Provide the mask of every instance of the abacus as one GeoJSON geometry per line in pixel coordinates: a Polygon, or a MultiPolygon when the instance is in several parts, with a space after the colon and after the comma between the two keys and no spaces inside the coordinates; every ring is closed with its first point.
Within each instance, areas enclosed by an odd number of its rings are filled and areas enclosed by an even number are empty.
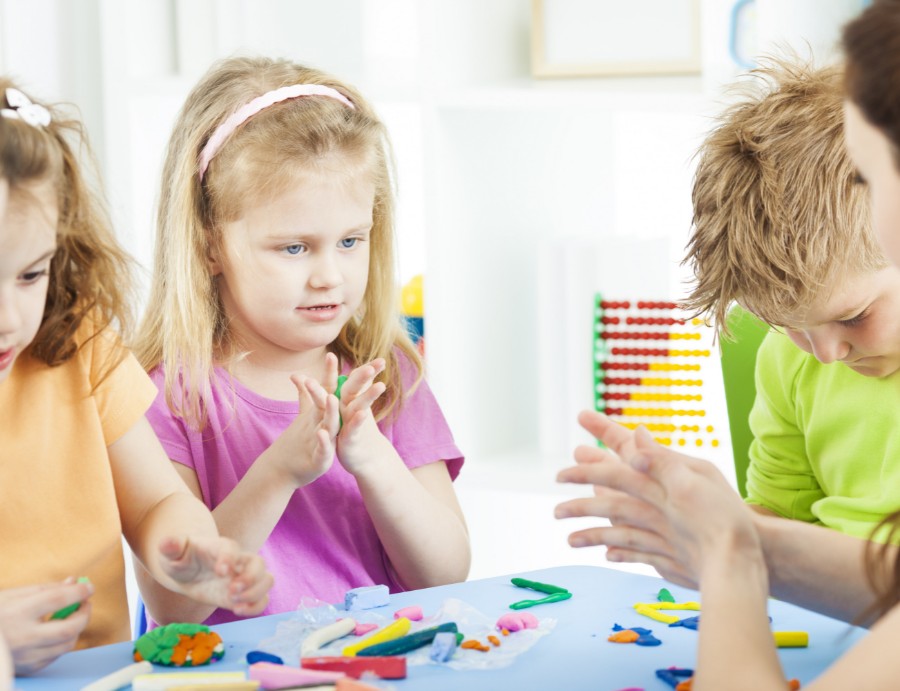
{"type": "Polygon", "coordinates": [[[663,300],[606,300],[599,293],[595,300],[593,363],[595,409],[631,429],[643,424],[659,443],[668,446],[719,447],[716,427],[705,419],[707,412],[703,404],[704,366],[710,356],[710,327],[701,319],[689,319],[675,303],[663,300]]]}

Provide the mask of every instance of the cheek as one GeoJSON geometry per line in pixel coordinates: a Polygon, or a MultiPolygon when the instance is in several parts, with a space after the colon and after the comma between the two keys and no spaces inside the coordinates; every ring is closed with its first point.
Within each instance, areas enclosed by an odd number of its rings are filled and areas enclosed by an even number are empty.
{"type": "Polygon", "coordinates": [[[800,332],[788,329],[785,329],[785,333],[797,347],[810,354],[812,351],[810,344],[806,337],[800,332]]]}

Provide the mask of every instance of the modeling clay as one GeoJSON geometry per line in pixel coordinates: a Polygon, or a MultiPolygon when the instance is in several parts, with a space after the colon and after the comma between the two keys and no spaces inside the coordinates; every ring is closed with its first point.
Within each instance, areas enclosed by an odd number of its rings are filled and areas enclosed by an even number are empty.
{"type": "Polygon", "coordinates": [[[325,657],[317,657],[301,658],[300,665],[303,669],[324,670],[343,673],[358,679],[363,673],[373,673],[383,679],[402,679],[407,677],[407,661],[405,657],[395,656],[373,656],[369,657],[359,656],[352,657],[329,656],[325,657]]]}
{"type": "Polygon", "coordinates": [[[459,647],[465,649],[472,649],[477,650],[482,652],[486,652],[490,651],[490,647],[482,644],[479,640],[470,639],[462,642],[459,647]]]}
{"type": "MultiPolygon", "coordinates": [[[[82,602],[75,602],[53,613],[50,617],[52,619],[65,619],[80,608],[82,602]]],[[[79,577],[76,582],[83,583],[90,583],[90,580],[86,577],[79,577]]]]}
{"type": "Polygon", "coordinates": [[[512,578],[511,580],[512,584],[518,587],[526,588],[550,594],[559,593],[570,593],[567,589],[550,584],[546,584],[521,578],[512,578]]]}
{"type": "Polygon", "coordinates": [[[697,611],[701,609],[700,603],[691,601],[693,602],[677,603],[662,602],[650,603],[636,603],[633,607],[637,612],[654,620],[669,624],[679,621],[679,617],[662,613],[660,610],[692,610],[697,611]]]}
{"type": "Polygon", "coordinates": [[[242,672],[177,672],[168,674],[143,674],[134,678],[131,683],[132,691],[165,691],[170,688],[204,684],[206,689],[217,688],[231,688],[231,684],[245,683],[248,677],[242,672]]]}
{"type": "Polygon", "coordinates": [[[115,691],[130,684],[135,677],[152,673],[153,667],[150,662],[144,661],[129,665],[103,677],[83,687],[80,691],[115,691]]]}
{"type": "Polygon", "coordinates": [[[277,665],[265,662],[260,662],[250,666],[248,671],[250,679],[259,682],[263,689],[276,689],[320,683],[321,684],[332,683],[337,679],[344,676],[344,672],[322,671],[297,668],[285,665],[277,665]]]}
{"type": "Polygon", "coordinates": [[[681,682],[693,676],[693,670],[673,667],[663,669],[659,669],[655,671],[657,677],[671,686],[677,689],[681,682]]]}
{"type": "Polygon", "coordinates": [[[358,651],[356,655],[369,656],[400,655],[431,643],[437,633],[445,632],[456,633],[458,629],[454,622],[448,622],[388,641],[372,645],[358,651]]]}
{"type": "Polygon", "coordinates": [[[652,647],[660,645],[661,641],[652,635],[652,630],[640,627],[633,627],[626,629],[615,623],[613,629],[614,633],[607,640],[620,643],[629,643],[633,642],[640,646],[652,647]],[[628,635],[629,633],[635,635],[628,635]]]}
{"type": "Polygon", "coordinates": [[[501,644],[499,638],[493,635],[488,635],[487,638],[491,644],[498,648],[501,644]]]}
{"type": "Polygon", "coordinates": [[[419,621],[423,619],[423,614],[421,606],[408,606],[398,610],[394,614],[394,619],[398,619],[402,617],[406,617],[411,621],[419,621]]]}
{"type": "Polygon", "coordinates": [[[187,623],[173,623],[149,631],[135,641],[133,656],[136,663],[145,660],[158,664],[170,666],[197,666],[220,660],[224,654],[224,647],[221,637],[204,625],[187,623]]]}
{"type": "Polygon", "coordinates": [[[376,687],[372,686],[348,677],[344,677],[337,680],[335,686],[335,691],[381,691],[376,687]]]}
{"type": "Polygon", "coordinates": [[[310,633],[302,642],[300,652],[300,657],[309,657],[315,655],[316,651],[323,646],[354,631],[357,622],[352,618],[343,618],[310,633]]]}
{"type": "Polygon", "coordinates": [[[657,597],[658,602],[665,602],[674,603],[675,599],[669,590],[665,588],[659,590],[657,597]]]}
{"type": "Polygon", "coordinates": [[[269,662],[275,664],[284,664],[283,660],[278,656],[263,651],[256,650],[252,651],[249,651],[246,656],[246,660],[248,665],[258,662],[269,662]]]}
{"type": "Polygon", "coordinates": [[[505,614],[498,619],[496,623],[496,628],[501,629],[505,629],[510,632],[515,632],[524,629],[538,627],[538,620],[533,614],[521,612],[523,613],[511,613],[505,614]]]}
{"type": "MultiPolygon", "coordinates": [[[[342,388],[344,384],[348,378],[346,375],[339,375],[337,379],[337,385],[334,394],[339,401],[341,398],[341,394],[342,388]]],[[[342,417],[339,413],[339,429],[342,427],[343,423],[342,417]]]]}
{"type": "Polygon", "coordinates": [[[383,628],[355,644],[345,647],[342,651],[342,655],[349,656],[355,656],[360,651],[371,646],[398,638],[407,634],[410,628],[410,622],[407,618],[402,618],[383,628]]]}
{"type": "Polygon", "coordinates": [[[638,633],[629,629],[623,629],[623,630],[615,632],[608,637],[608,641],[618,643],[632,643],[637,641],[640,636],[638,633]]]}
{"type": "Polygon", "coordinates": [[[369,609],[383,606],[389,604],[390,599],[389,590],[386,585],[376,585],[372,586],[360,587],[346,592],[344,601],[346,610],[361,609],[369,609]]]}
{"type": "Polygon", "coordinates": [[[777,631],[772,633],[776,644],[777,648],[783,648],[790,647],[794,648],[799,647],[808,647],[809,640],[809,636],[807,632],[797,631],[777,631]]]}
{"type": "Polygon", "coordinates": [[[355,636],[361,636],[365,634],[378,628],[378,625],[375,623],[357,623],[356,627],[355,627],[353,632],[355,636]]]}
{"type": "Polygon", "coordinates": [[[555,602],[570,599],[573,595],[569,592],[556,592],[544,598],[535,600],[524,600],[513,603],[508,606],[512,609],[521,609],[531,607],[536,605],[555,602]]]}
{"type": "Polygon", "coordinates": [[[669,624],[669,627],[682,627],[693,630],[698,630],[700,621],[700,616],[692,616],[694,617],[689,617],[678,620],[669,624]]]}
{"type": "Polygon", "coordinates": [[[458,645],[457,636],[450,632],[440,632],[435,635],[429,654],[430,659],[436,662],[447,662],[453,655],[458,645]]]}

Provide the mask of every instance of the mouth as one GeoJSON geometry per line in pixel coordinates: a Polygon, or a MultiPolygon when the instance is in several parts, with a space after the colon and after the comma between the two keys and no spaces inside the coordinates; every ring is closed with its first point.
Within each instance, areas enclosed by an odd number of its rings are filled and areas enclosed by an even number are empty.
{"type": "Polygon", "coordinates": [[[0,350],[0,370],[6,369],[13,361],[15,352],[14,348],[10,348],[5,350],[0,350]]]}

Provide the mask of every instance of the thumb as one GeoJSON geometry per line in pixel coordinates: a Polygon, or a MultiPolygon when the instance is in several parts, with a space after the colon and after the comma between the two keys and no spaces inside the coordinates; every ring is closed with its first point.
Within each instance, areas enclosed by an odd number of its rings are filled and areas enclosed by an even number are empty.
{"type": "Polygon", "coordinates": [[[188,548],[188,539],[183,536],[178,537],[168,537],[163,539],[159,544],[159,552],[164,558],[170,561],[178,561],[184,557],[188,548]]]}

